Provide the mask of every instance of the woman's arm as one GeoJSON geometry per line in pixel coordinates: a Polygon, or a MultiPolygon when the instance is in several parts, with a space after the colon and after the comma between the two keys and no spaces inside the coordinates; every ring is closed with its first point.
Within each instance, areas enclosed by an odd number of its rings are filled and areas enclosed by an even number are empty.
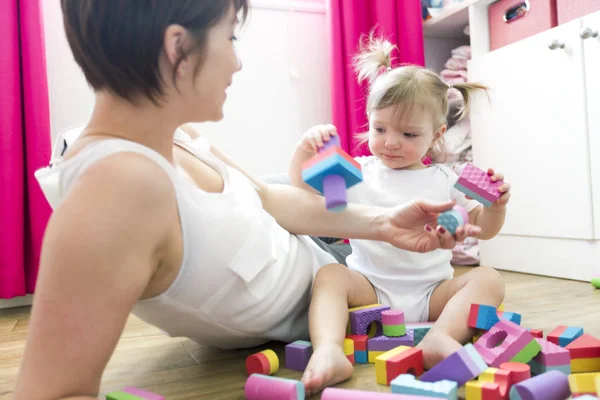
{"type": "Polygon", "coordinates": [[[351,204],[340,214],[326,210],[324,197],[287,185],[268,185],[253,177],[242,169],[232,160],[216,148],[211,147],[211,152],[225,163],[245,174],[256,187],[266,211],[273,216],[282,227],[292,233],[299,234],[385,241],[405,250],[420,252],[426,252],[439,248],[452,249],[457,241],[462,241],[468,236],[478,236],[481,228],[470,225],[459,228],[453,237],[449,232],[435,229],[439,213],[449,210],[456,203],[447,201],[442,203],[419,200],[395,208],[391,210],[373,207],[351,204]]]}
{"type": "Polygon", "coordinates": [[[41,259],[41,264],[24,356],[16,387],[15,399],[20,400],[59,399],[69,398],[96,399],[100,388],[101,376],[114,350],[130,312],[136,302],[144,292],[159,263],[158,256],[169,225],[176,217],[175,199],[166,174],[154,163],[142,156],[133,154],[118,154],[99,161],[90,167],[77,181],[61,205],[55,211],[46,230],[41,259]]]}

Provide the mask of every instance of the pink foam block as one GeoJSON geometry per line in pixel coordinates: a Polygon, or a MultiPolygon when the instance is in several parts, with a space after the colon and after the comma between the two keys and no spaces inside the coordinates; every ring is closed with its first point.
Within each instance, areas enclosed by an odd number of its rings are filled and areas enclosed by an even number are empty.
{"type": "Polygon", "coordinates": [[[497,189],[503,184],[503,181],[492,182],[487,172],[480,169],[469,163],[463,170],[457,182],[459,184],[493,203],[502,195],[497,189]]]}
{"type": "Polygon", "coordinates": [[[304,385],[300,381],[289,379],[270,376],[257,374],[253,374],[247,380],[244,388],[246,400],[305,400],[305,394],[304,385]]]}
{"type": "Polygon", "coordinates": [[[499,367],[501,363],[510,361],[534,339],[530,333],[526,329],[506,320],[501,320],[488,331],[480,337],[478,341],[474,344],[475,349],[479,352],[487,364],[493,367],[499,367]]]}
{"type": "Polygon", "coordinates": [[[543,339],[536,338],[536,341],[541,345],[542,349],[538,355],[533,359],[538,363],[545,366],[555,366],[570,365],[570,355],[569,351],[555,344],[543,339]]]}
{"type": "Polygon", "coordinates": [[[164,397],[157,394],[146,391],[138,388],[132,387],[127,387],[123,389],[122,388],[122,392],[128,393],[135,396],[142,398],[140,399],[149,400],[164,400],[164,397]]]}
{"type": "Polygon", "coordinates": [[[382,324],[387,325],[399,325],[404,324],[404,313],[403,311],[395,310],[387,310],[382,312],[382,324]]]}
{"type": "Polygon", "coordinates": [[[387,393],[383,392],[373,392],[335,388],[326,388],[321,395],[321,400],[432,400],[431,397],[387,393]]]}

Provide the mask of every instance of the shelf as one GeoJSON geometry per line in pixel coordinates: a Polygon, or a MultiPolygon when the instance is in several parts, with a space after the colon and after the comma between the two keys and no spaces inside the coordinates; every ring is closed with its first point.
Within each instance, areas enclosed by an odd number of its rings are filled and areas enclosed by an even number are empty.
{"type": "Polygon", "coordinates": [[[469,24],[469,6],[481,0],[465,0],[460,3],[455,4],[442,11],[440,14],[424,22],[423,29],[425,38],[426,37],[459,38],[465,38],[466,36],[463,32],[465,27],[469,24]]]}
{"type": "MultiPolygon", "coordinates": [[[[464,0],[461,2],[453,5],[444,10],[438,15],[423,23],[424,36],[431,38],[459,38],[463,39],[467,37],[463,32],[465,27],[469,24],[469,10],[471,6],[475,6],[480,11],[477,15],[487,15],[487,6],[497,0],[464,0]]],[[[471,25],[471,33],[473,33],[473,28],[471,25]]]]}

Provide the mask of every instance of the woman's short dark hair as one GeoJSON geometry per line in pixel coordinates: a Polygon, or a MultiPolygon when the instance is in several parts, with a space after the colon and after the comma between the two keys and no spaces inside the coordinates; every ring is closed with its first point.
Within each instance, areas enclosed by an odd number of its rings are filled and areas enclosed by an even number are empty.
{"type": "Polygon", "coordinates": [[[132,102],[137,95],[144,95],[156,103],[163,93],[163,85],[158,66],[159,55],[162,49],[164,36],[167,27],[173,24],[179,24],[188,30],[195,39],[195,46],[189,49],[181,49],[181,53],[176,65],[194,51],[203,51],[208,30],[224,18],[233,6],[236,12],[242,11],[242,21],[246,18],[248,11],[248,0],[61,0],[66,35],[75,59],[81,68],[88,82],[94,90],[105,89],[132,102]]]}

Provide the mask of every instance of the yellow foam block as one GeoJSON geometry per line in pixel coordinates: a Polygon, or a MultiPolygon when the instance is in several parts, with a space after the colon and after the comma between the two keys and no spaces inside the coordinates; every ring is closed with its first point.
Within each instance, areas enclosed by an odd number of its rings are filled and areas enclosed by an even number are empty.
{"type": "Polygon", "coordinates": [[[368,354],[368,363],[375,363],[377,358],[385,353],[384,351],[369,351],[368,354]]]}
{"type": "Polygon", "coordinates": [[[571,359],[571,373],[597,372],[600,372],[600,357],[598,358],[589,358],[571,359]]]}
{"type": "Polygon", "coordinates": [[[478,330],[476,334],[474,335],[472,339],[472,343],[478,342],[476,341],[486,332],[484,331],[478,330]]]}
{"type": "Polygon", "coordinates": [[[266,356],[269,361],[270,369],[270,374],[273,374],[278,371],[279,367],[279,361],[278,357],[274,351],[269,349],[259,352],[266,356]]]}
{"type": "Polygon", "coordinates": [[[346,338],[344,341],[344,354],[347,356],[354,354],[354,341],[351,339],[346,338]]]}
{"type": "Polygon", "coordinates": [[[597,392],[596,387],[596,381],[599,376],[600,378],[600,373],[579,373],[577,374],[570,374],[568,377],[569,385],[572,393],[584,394],[588,393],[591,394],[595,394],[597,392]]]}
{"type": "Polygon", "coordinates": [[[466,400],[483,400],[482,397],[482,387],[484,383],[485,382],[474,381],[470,381],[466,383],[465,388],[465,392],[466,400]]]}
{"type": "Polygon", "coordinates": [[[504,305],[502,302],[499,307],[498,306],[497,311],[503,312],[504,310],[504,305]]]}
{"type": "Polygon", "coordinates": [[[399,346],[382,354],[375,359],[376,379],[379,384],[386,385],[388,384],[387,377],[387,361],[396,356],[411,348],[407,346],[399,346]]]}

